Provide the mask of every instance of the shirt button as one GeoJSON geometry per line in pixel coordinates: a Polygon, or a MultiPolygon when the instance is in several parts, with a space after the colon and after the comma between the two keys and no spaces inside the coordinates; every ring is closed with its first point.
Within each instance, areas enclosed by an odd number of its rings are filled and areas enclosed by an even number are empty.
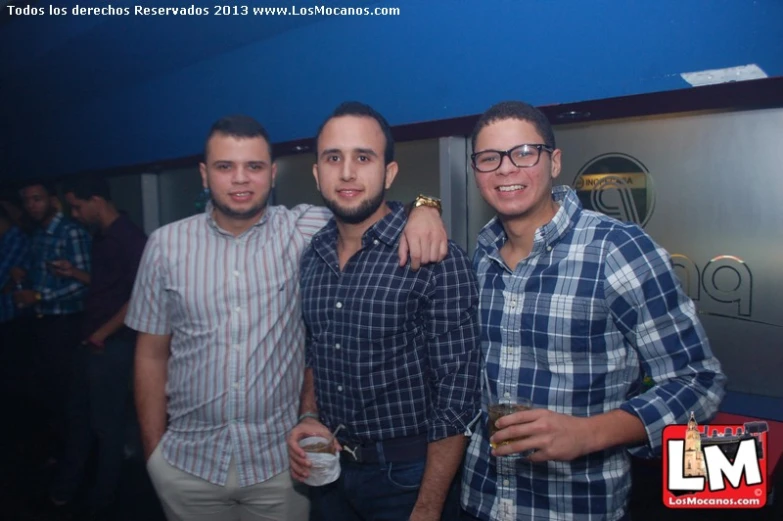
{"type": "Polygon", "coordinates": [[[235,309],[236,312],[240,312],[241,311],[241,307],[239,306],[238,305],[235,309]]]}
{"type": "Polygon", "coordinates": [[[238,389],[239,385],[236,381],[232,386],[234,389],[238,389]]]}
{"type": "Polygon", "coordinates": [[[516,301],[514,300],[513,299],[510,303],[510,307],[515,307],[516,305],[516,301]]]}
{"type": "Polygon", "coordinates": [[[235,277],[239,277],[240,276],[240,272],[237,270],[236,269],[233,273],[233,274],[235,277]]]}
{"type": "Polygon", "coordinates": [[[505,392],[504,395],[505,398],[510,398],[510,394],[509,392],[505,392]]]}
{"type": "Polygon", "coordinates": [[[343,305],[341,302],[337,302],[336,304],[336,308],[339,309],[341,309],[343,305]]]}
{"type": "Polygon", "coordinates": [[[338,386],[337,389],[339,391],[343,391],[343,387],[342,386],[338,386]]]}
{"type": "Polygon", "coordinates": [[[550,252],[552,250],[552,246],[547,245],[549,246],[546,247],[546,251],[550,252]]]}
{"type": "Polygon", "coordinates": [[[335,344],[335,349],[338,349],[338,351],[341,347],[342,346],[338,343],[335,344]]]}
{"type": "Polygon", "coordinates": [[[380,241],[377,239],[376,238],[373,242],[374,245],[378,245],[380,241]]]}
{"type": "Polygon", "coordinates": [[[510,481],[506,479],[503,480],[503,484],[504,486],[508,486],[510,485],[510,481]]]}

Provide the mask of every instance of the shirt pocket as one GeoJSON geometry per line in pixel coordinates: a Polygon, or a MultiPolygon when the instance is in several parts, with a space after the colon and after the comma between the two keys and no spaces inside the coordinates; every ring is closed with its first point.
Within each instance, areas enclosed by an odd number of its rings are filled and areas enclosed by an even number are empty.
{"type": "Polygon", "coordinates": [[[536,357],[539,362],[546,362],[555,373],[559,367],[565,370],[575,366],[594,366],[602,364],[607,359],[607,350],[605,344],[605,335],[608,325],[608,314],[606,308],[598,300],[570,295],[554,294],[549,298],[547,344],[536,350],[536,357]]]}

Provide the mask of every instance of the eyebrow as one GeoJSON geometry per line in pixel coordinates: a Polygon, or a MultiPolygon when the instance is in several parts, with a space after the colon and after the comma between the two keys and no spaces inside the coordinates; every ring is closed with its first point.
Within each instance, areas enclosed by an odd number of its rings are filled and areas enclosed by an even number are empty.
{"type": "Polygon", "coordinates": [[[357,148],[353,151],[361,154],[370,155],[374,157],[378,156],[376,152],[372,149],[366,148],[357,148]]]}
{"type": "Polygon", "coordinates": [[[238,162],[233,160],[227,159],[217,159],[211,162],[212,165],[223,164],[228,164],[232,165],[237,164],[264,165],[268,165],[268,162],[264,160],[258,160],[240,161],[238,162]]]}
{"type": "MultiPolygon", "coordinates": [[[[378,157],[378,155],[373,149],[367,148],[355,148],[350,152],[368,155],[375,157],[378,157]]],[[[332,154],[341,154],[344,152],[340,149],[336,148],[328,149],[323,151],[320,155],[321,157],[332,154]]]]}

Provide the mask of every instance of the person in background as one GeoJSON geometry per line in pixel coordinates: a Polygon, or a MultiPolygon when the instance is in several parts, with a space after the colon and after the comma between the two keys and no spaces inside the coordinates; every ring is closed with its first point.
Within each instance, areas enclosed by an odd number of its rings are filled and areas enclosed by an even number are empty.
{"type": "Polygon", "coordinates": [[[65,429],[65,413],[72,355],[79,341],[84,297],[86,293],[86,284],[80,280],[60,277],[54,273],[53,261],[67,261],[75,268],[86,273],[90,272],[90,237],[84,228],[75,223],[56,210],[56,195],[51,186],[41,181],[33,180],[24,183],[19,192],[26,213],[35,225],[27,257],[11,270],[11,276],[17,288],[13,293],[13,300],[18,309],[32,317],[27,339],[37,359],[33,384],[49,425],[50,444],[48,456],[56,458],[62,450],[63,433],[65,429]]]}
{"type": "MultiPolygon", "coordinates": [[[[209,132],[200,169],[203,185],[210,190],[210,201],[203,213],[162,227],[151,234],[141,263],[125,324],[138,331],[135,371],[135,394],[148,470],[168,520],[230,520],[301,521],[308,517],[309,502],[290,478],[285,435],[295,425],[304,371],[304,335],[299,298],[299,265],[302,252],[330,216],[328,210],[303,204],[292,209],[267,204],[276,174],[268,133],[256,120],[246,116],[230,116],[217,121],[209,132]]],[[[420,255],[424,262],[445,256],[446,236],[437,211],[425,208],[414,210],[400,254],[400,263],[406,263],[409,243],[412,259],[420,255]]]]}
{"type": "Polygon", "coordinates": [[[468,519],[493,520],[542,519],[627,520],[630,486],[630,452],[650,457],[661,449],[663,427],[672,423],[686,423],[692,410],[701,424],[717,412],[727,381],[711,348],[692,301],[683,292],[667,252],[638,226],[583,209],[575,192],[567,186],[552,186],[561,171],[561,154],[545,114],[523,102],[504,102],[490,108],[479,120],[472,135],[474,179],[484,199],[498,214],[480,231],[474,262],[479,282],[482,338],[488,384],[483,401],[523,398],[532,402],[533,408],[497,419],[498,432],[488,438],[486,409],[482,428],[476,430],[467,451],[462,501],[468,519]],[[641,388],[642,373],[651,376],[655,385],[646,391],[641,388]]]}
{"type": "Polygon", "coordinates": [[[86,496],[83,518],[88,519],[113,519],[112,506],[120,476],[124,453],[126,426],[131,400],[130,391],[135,343],[135,332],[123,325],[136,274],[146,241],[145,233],[114,206],[108,183],[104,178],[91,177],[77,180],[66,185],[65,196],[73,218],[94,232],[91,251],[92,273],[83,272],[65,259],[54,261],[54,274],[88,284],[80,343],[75,356],[72,370],[66,451],[50,493],[51,500],[57,507],[72,503],[84,479],[85,467],[93,447],[97,447],[96,472],[93,486],[86,496]]]}
{"type": "Polygon", "coordinates": [[[3,340],[0,350],[0,385],[10,390],[10,380],[16,380],[14,375],[24,369],[20,363],[23,359],[23,354],[17,340],[18,336],[21,332],[17,318],[17,307],[14,302],[12,292],[15,288],[15,284],[11,277],[11,268],[22,263],[27,254],[28,248],[28,237],[15,223],[13,218],[4,204],[0,204],[0,336],[3,340]]]}

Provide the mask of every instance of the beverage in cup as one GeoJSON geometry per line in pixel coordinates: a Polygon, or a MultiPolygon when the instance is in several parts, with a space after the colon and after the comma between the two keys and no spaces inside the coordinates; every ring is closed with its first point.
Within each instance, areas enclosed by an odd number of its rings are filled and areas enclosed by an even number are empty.
{"type": "MultiPolygon", "coordinates": [[[[496,425],[496,421],[502,417],[518,412],[531,409],[532,405],[530,401],[519,398],[515,402],[491,403],[488,407],[488,417],[489,415],[488,427],[490,439],[499,430],[496,425]]],[[[518,439],[510,439],[501,443],[501,445],[506,445],[518,439]]],[[[490,442],[492,448],[498,448],[495,443],[490,442]]]]}

